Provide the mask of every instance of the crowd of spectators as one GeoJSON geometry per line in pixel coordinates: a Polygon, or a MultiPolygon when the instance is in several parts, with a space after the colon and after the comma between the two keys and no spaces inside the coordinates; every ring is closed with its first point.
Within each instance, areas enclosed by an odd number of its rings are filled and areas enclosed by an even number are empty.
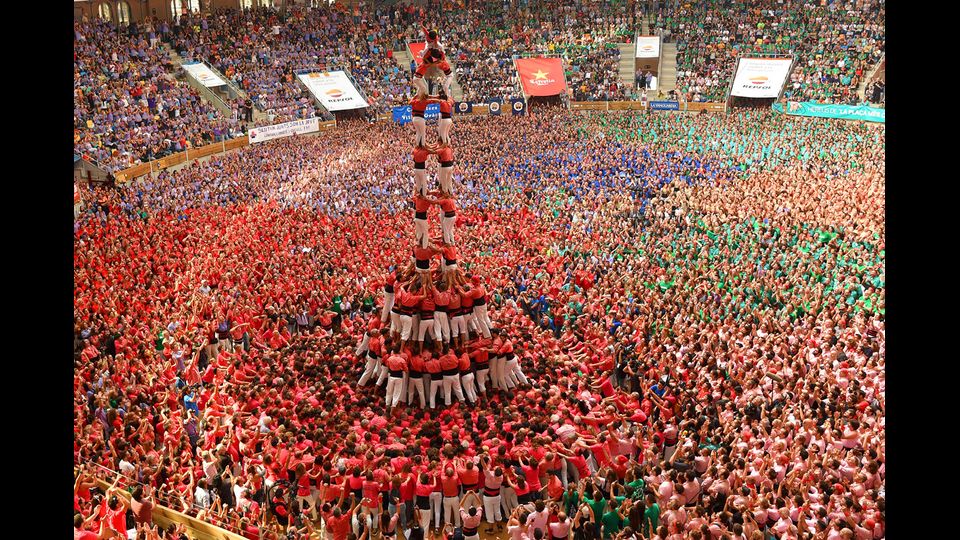
{"type": "Polygon", "coordinates": [[[677,42],[677,88],[691,101],[722,101],[736,68],[736,57],[754,54],[795,54],[796,62],[783,94],[791,100],[854,104],[858,101],[857,90],[867,72],[881,60],[885,43],[885,3],[879,0],[832,0],[820,2],[809,0],[710,0],[703,2],[659,2],[652,28],[666,39],[677,42]]]}
{"type": "Polygon", "coordinates": [[[329,132],[259,144],[124,186],[83,194],[88,205],[75,224],[75,458],[80,471],[74,495],[78,529],[126,528],[116,489],[133,491],[138,539],[179,534],[147,530],[144,504],[161,503],[255,538],[365,537],[466,526],[481,486],[499,485],[501,517],[478,509],[488,531],[506,530],[512,538],[637,539],[885,538],[884,126],[782,116],[766,111],[687,115],[639,112],[579,113],[547,108],[527,117],[458,117],[455,127],[458,250],[464,269],[486,276],[493,325],[513,344],[533,387],[490,393],[472,408],[455,404],[433,411],[402,407],[387,414],[381,392],[356,385],[365,363],[354,354],[371,317],[378,317],[387,266],[405,263],[411,244],[409,132],[391,123],[345,122],[329,132]],[[95,477],[113,485],[105,497],[92,485],[95,477]],[[441,511],[441,493],[464,513],[441,511]],[[426,530],[413,525],[428,512],[426,530]],[[421,494],[430,505],[415,511],[421,494]]]}
{"type": "Polygon", "coordinates": [[[241,134],[241,126],[204,100],[194,88],[176,78],[173,64],[168,55],[159,45],[158,36],[169,30],[165,22],[156,29],[150,21],[120,28],[100,19],[74,22],[74,143],[76,153],[86,155],[106,169],[112,171],[195,147],[232,138],[241,134]]]}

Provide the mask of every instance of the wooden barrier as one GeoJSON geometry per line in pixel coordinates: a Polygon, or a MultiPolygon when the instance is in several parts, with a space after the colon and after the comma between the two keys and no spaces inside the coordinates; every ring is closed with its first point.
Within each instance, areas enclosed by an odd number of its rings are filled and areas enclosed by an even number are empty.
{"type": "Polygon", "coordinates": [[[724,112],[726,109],[726,103],[708,102],[687,102],[686,106],[686,110],[690,112],[708,111],[711,112],[724,112]]]}
{"type": "Polygon", "coordinates": [[[583,102],[585,101],[574,101],[570,103],[571,109],[576,110],[608,110],[608,102],[602,101],[595,101],[593,102],[589,101],[583,102]]]}
{"type": "Polygon", "coordinates": [[[125,169],[114,174],[115,180],[122,183],[128,181],[134,178],[148,174],[151,170],[151,163],[148,162],[125,169]]]}
{"type": "MultiPolygon", "coordinates": [[[[202,540],[247,540],[243,536],[231,532],[172,509],[156,504],[152,511],[153,522],[160,527],[165,528],[172,524],[184,524],[188,530],[188,535],[191,539],[202,540]]],[[[125,490],[118,488],[115,492],[129,502],[132,496],[125,490]]],[[[110,487],[110,483],[97,479],[98,488],[104,492],[110,487]]]]}
{"type": "Polygon", "coordinates": [[[641,101],[617,101],[613,102],[608,102],[608,110],[641,110],[647,108],[646,103],[641,101]]]}
{"type": "Polygon", "coordinates": [[[473,115],[489,115],[489,105],[485,104],[474,104],[473,109],[473,115]]]}
{"type": "Polygon", "coordinates": [[[223,151],[224,144],[220,142],[193,149],[188,151],[188,155],[189,159],[196,159],[209,156],[223,151]]]}
{"type": "Polygon", "coordinates": [[[160,159],[156,163],[159,169],[163,169],[168,168],[175,165],[183,163],[187,161],[186,153],[184,152],[173,154],[160,159]]]}
{"type": "Polygon", "coordinates": [[[249,140],[248,136],[244,135],[244,136],[226,141],[224,146],[226,150],[230,150],[238,148],[249,145],[249,140]]]}
{"type": "MultiPolygon", "coordinates": [[[[331,120],[333,121],[329,121],[321,122],[319,126],[321,131],[332,129],[336,127],[336,120],[331,120]]],[[[386,117],[387,120],[391,119],[388,117],[386,117]]]]}

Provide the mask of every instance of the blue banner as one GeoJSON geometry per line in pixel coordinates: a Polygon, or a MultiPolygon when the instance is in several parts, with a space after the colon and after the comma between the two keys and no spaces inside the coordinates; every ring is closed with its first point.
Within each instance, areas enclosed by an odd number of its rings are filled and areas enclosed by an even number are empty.
{"type": "Polygon", "coordinates": [[[885,109],[871,107],[864,105],[851,106],[847,105],[823,104],[812,102],[797,102],[789,101],[785,111],[782,103],[775,103],[772,108],[779,112],[794,115],[849,120],[858,120],[885,123],[885,109]]]}
{"type": "Polygon", "coordinates": [[[454,108],[456,113],[463,114],[468,114],[472,113],[473,106],[472,102],[456,102],[454,108]]]}
{"type": "Polygon", "coordinates": [[[511,98],[511,108],[513,112],[513,115],[521,115],[525,114],[526,110],[526,105],[525,101],[521,98],[511,98]]]}
{"type": "Polygon", "coordinates": [[[648,103],[651,110],[679,110],[679,102],[675,101],[652,101],[648,103]]]}
{"type": "Polygon", "coordinates": [[[440,118],[440,105],[437,103],[431,103],[427,105],[425,110],[424,115],[425,120],[438,119],[440,118]]]}
{"type": "Polygon", "coordinates": [[[489,109],[489,115],[500,115],[501,113],[502,99],[490,99],[488,103],[489,109]]]}
{"type": "Polygon", "coordinates": [[[392,117],[393,121],[403,125],[407,123],[412,122],[412,108],[409,104],[405,106],[396,106],[392,108],[392,117]]]}

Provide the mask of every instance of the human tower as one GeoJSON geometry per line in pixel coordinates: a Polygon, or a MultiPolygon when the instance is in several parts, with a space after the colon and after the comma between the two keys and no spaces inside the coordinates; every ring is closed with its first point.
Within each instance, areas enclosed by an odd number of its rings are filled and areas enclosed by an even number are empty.
{"type": "Polygon", "coordinates": [[[376,377],[376,386],[386,383],[386,404],[392,410],[403,402],[410,406],[419,395],[420,408],[436,408],[437,394],[442,391],[445,405],[449,406],[453,397],[464,403],[474,404],[486,398],[488,378],[492,391],[506,391],[528,382],[520,367],[511,342],[493,326],[487,311],[487,294],[481,276],[464,272],[459,265],[455,229],[457,208],[453,180],[454,154],[451,139],[453,102],[451,93],[452,73],[436,31],[424,29],[427,45],[413,81],[416,92],[411,101],[414,132],[412,156],[414,164],[414,188],[411,201],[414,212],[414,244],[409,262],[405,267],[391,267],[384,281],[384,303],[381,317],[372,319],[356,354],[367,359],[359,384],[363,386],[376,377]],[[428,143],[425,115],[428,104],[439,104],[438,139],[436,143],[428,143]],[[436,206],[440,211],[441,235],[431,237],[428,219],[431,209],[436,206]],[[430,189],[426,165],[431,155],[438,161],[438,185],[430,189]],[[429,94],[427,78],[442,74],[437,95],[429,94]]]}

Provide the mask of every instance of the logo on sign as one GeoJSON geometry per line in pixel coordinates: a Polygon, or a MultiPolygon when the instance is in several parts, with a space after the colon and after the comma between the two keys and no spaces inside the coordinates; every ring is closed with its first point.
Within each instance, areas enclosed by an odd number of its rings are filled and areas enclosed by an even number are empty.
{"type": "Polygon", "coordinates": [[[500,110],[500,103],[495,101],[490,103],[489,107],[491,112],[496,112],[500,110]]]}
{"type": "Polygon", "coordinates": [[[332,88],[332,89],[326,91],[326,93],[329,97],[334,98],[339,98],[343,96],[343,92],[336,88],[332,88]]]}
{"type": "Polygon", "coordinates": [[[764,84],[768,81],[768,77],[764,76],[753,76],[755,77],[750,77],[749,80],[751,84],[760,85],[764,84]]]}
{"type": "Polygon", "coordinates": [[[523,110],[524,105],[522,101],[518,101],[513,104],[513,109],[518,112],[523,110]]]}
{"type": "Polygon", "coordinates": [[[641,50],[647,52],[653,51],[653,47],[650,45],[645,45],[641,47],[641,50]]]}
{"type": "Polygon", "coordinates": [[[468,108],[468,106],[466,102],[461,102],[458,107],[458,110],[461,112],[466,112],[468,108]]]}
{"type": "Polygon", "coordinates": [[[544,72],[543,70],[539,70],[533,74],[534,78],[529,80],[530,83],[539,86],[543,86],[551,84],[557,81],[548,78],[549,72],[544,72]]]}

